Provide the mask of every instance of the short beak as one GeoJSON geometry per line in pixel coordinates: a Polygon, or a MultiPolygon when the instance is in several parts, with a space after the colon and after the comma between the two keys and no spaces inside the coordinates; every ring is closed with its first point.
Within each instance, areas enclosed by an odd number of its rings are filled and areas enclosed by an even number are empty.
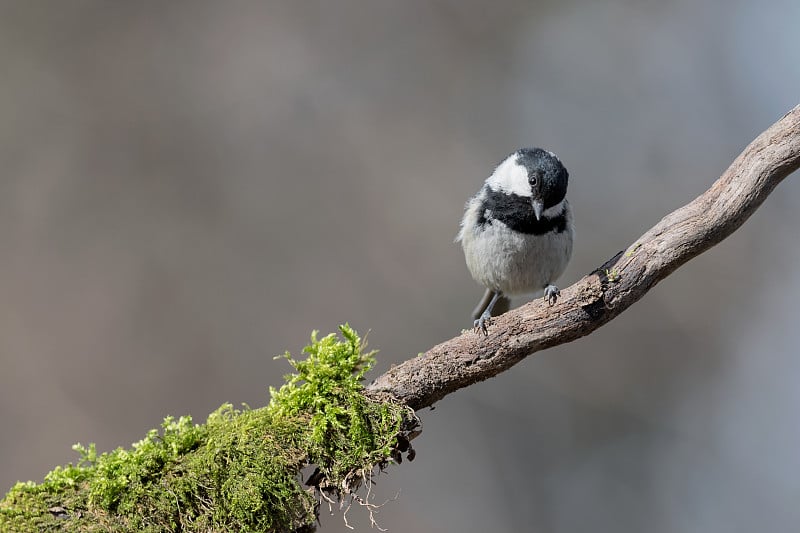
{"type": "Polygon", "coordinates": [[[543,203],[542,201],[537,199],[533,199],[532,201],[532,205],[535,217],[536,217],[537,221],[539,221],[541,217],[544,207],[543,208],[543,203]]]}

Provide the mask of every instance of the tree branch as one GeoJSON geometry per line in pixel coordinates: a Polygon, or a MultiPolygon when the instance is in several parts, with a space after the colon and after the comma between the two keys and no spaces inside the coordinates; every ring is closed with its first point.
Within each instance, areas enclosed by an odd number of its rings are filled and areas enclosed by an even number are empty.
{"type": "Polygon", "coordinates": [[[561,299],[552,308],[539,299],[493,319],[488,338],[468,331],[390,369],[367,387],[367,393],[376,395],[388,394],[415,409],[427,407],[454,391],[503,372],[533,353],[583,337],[610,321],[642,297],[655,285],[689,260],[719,243],[743,224],[782,180],[800,167],[800,105],[794,108],[754,140],[708,190],[688,204],[669,214],[622,252],[617,254],[593,272],[561,292],[561,299]]]}

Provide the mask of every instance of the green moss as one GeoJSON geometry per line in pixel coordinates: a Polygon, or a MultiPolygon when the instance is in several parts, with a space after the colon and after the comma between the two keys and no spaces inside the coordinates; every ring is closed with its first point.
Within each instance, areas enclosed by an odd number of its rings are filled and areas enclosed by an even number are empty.
{"type": "Polygon", "coordinates": [[[376,466],[383,467],[407,445],[407,433],[415,428],[415,416],[406,407],[366,399],[361,381],[374,362],[373,352],[365,352],[362,340],[348,325],[340,327],[341,340],[334,333],[319,339],[314,331],[303,361],[284,355],[295,370],[279,390],[272,389],[268,407],[235,409],[227,403],[210,415],[204,424],[194,424],[191,417],[166,418],[160,431],[154,429],[131,447],[97,455],[94,445],[73,447],[81,455],[76,464],[53,469],[40,484],[29,482],[16,484],[0,503],[0,531],[204,531],[276,531],[313,530],[321,490],[328,497],[342,497],[354,491],[376,466]],[[304,488],[299,479],[300,469],[316,464],[313,487],[304,488]]]}

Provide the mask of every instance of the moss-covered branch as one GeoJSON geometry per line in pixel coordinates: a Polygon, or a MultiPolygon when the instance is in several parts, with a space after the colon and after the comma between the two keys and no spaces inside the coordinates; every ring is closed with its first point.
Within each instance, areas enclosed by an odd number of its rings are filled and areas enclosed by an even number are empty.
{"type": "Polygon", "coordinates": [[[307,359],[297,360],[284,354],[295,370],[280,389],[270,389],[271,401],[267,407],[237,409],[224,404],[201,424],[195,424],[190,417],[166,418],[160,431],[154,429],[132,447],[98,455],[94,446],[74,446],[80,457],[76,464],[53,469],[42,483],[17,483],[0,503],[0,532],[91,532],[96,531],[143,532],[187,531],[220,532],[313,531],[320,500],[339,500],[352,496],[374,471],[411,450],[408,443],[417,430],[418,422],[410,408],[365,398],[361,380],[374,362],[373,352],[365,352],[361,338],[348,326],[340,327],[342,339],[333,334],[320,339],[313,333],[310,345],[305,348],[307,359]],[[311,464],[317,469],[304,486],[299,472],[311,464]]]}

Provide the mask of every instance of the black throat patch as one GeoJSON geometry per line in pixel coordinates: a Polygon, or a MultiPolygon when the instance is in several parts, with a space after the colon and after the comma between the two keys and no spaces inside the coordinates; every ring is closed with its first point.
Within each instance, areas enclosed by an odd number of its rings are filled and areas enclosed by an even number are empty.
{"type": "Polygon", "coordinates": [[[478,226],[482,227],[494,220],[501,222],[513,230],[524,234],[541,235],[552,232],[560,233],[566,230],[566,216],[565,211],[558,215],[551,218],[544,216],[539,220],[535,218],[530,198],[524,197],[511,193],[496,191],[487,186],[485,197],[482,203],[478,219],[478,226]]]}

